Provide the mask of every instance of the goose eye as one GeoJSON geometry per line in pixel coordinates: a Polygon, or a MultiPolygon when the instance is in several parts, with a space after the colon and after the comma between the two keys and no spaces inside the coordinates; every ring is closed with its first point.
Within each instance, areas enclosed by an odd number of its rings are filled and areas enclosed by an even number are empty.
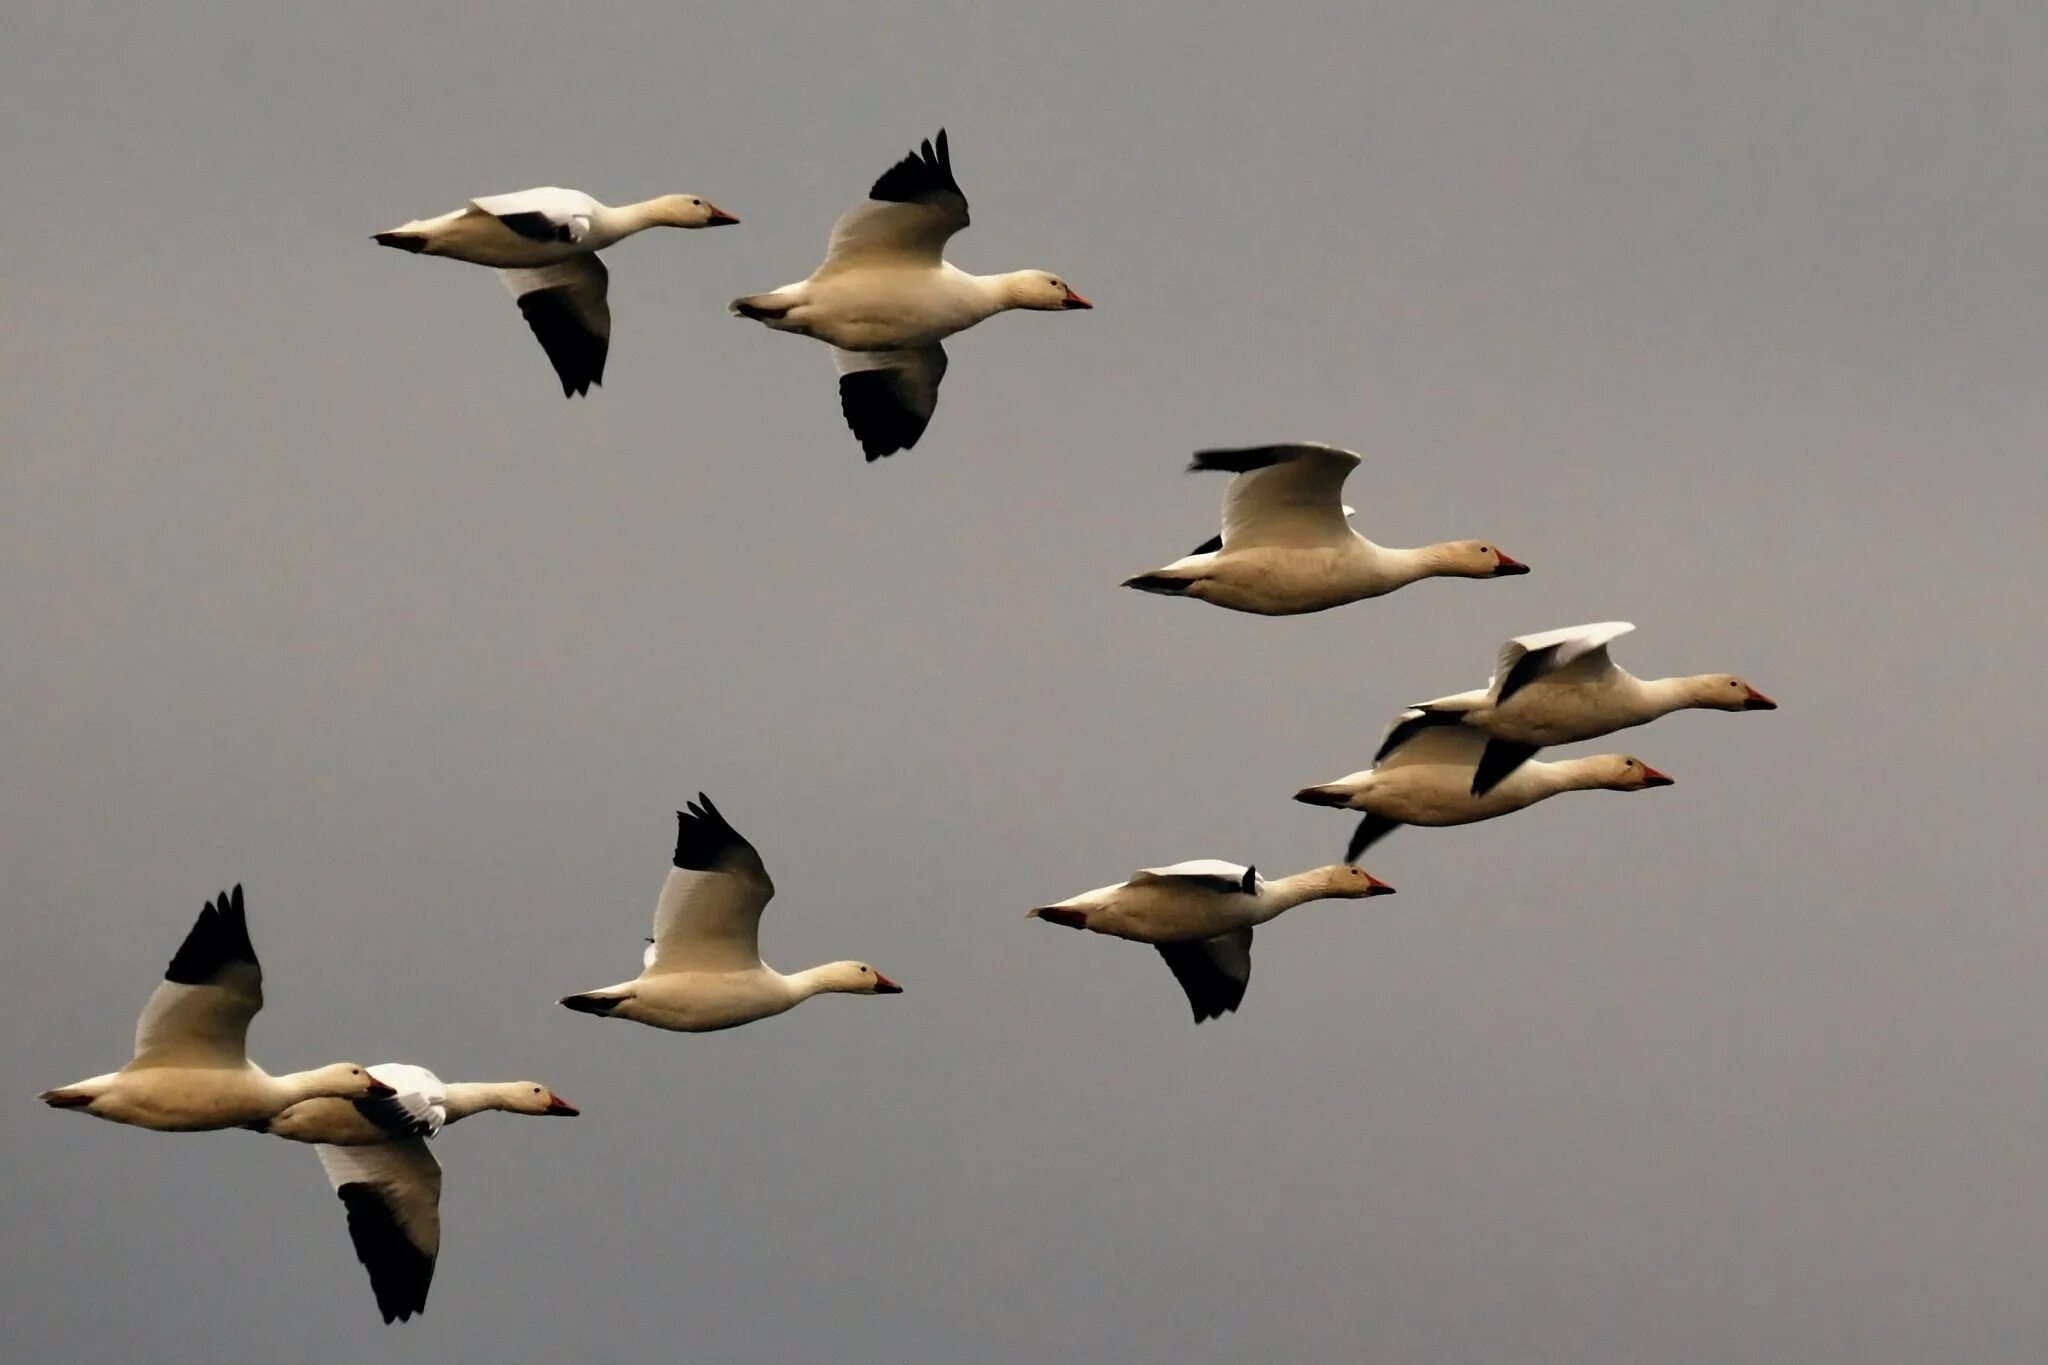
{"type": "Polygon", "coordinates": [[[698,199],[694,198],[690,201],[693,206],[702,206],[702,201],[698,199]]]}

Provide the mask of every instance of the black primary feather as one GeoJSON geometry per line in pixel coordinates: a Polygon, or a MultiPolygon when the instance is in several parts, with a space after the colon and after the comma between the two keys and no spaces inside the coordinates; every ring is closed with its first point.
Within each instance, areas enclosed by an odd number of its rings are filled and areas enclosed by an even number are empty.
{"type": "Polygon", "coordinates": [[[964,197],[951,169],[947,133],[941,128],[935,143],[928,139],[875,180],[868,195],[871,199],[887,202],[925,202],[948,193],[964,197]]]}
{"type": "Polygon", "coordinates": [[[1502,680],[1493,703],[1496,708],[1507,702],[1510,697],[1549,670],[1562,645],[1551,645],[1527,652],[1520,657],[1502,680]]]}
{"type": "Polygon", "coordinates": [[[696,801],[687,803],[687,810],[677,812],[678,831],[673,863],[675,867],[687,870],[708,871],[717,868],[727,850],[746,845],[746,841],[726,820],[706,795],[700,791],[696,801]]]}
{"type": "Polygon", "coordinates": [[[410,1241],[393,1213],[370,1184],[352,1181],[336,1190],[347,1211],[348,1229],[359,1259],[367,1271],[384,1321],[405,1320],[424,1309],[436,1262],[410,1241]]]}
{"type": "Polygon", "coordinates": [[[1538,746],[1517,743],[1491,738],[1483,751],[1470,786],[1470,795],[1484,796],[1538,752],[1538,746]]]}
{"type": "Polygon", "coordinates": [[[1295,458],[1298,453],[1278,447],[1261,447],[1245,449],[1198,451],[1187,467],[1187,472],[1229,472],[1239,474],[1269,467],[1295,458]]]}
{"type": "Polygon", "coordinates": [[[218,900],[205,906],[167,967],[164,980],[175,984],[190,985],[207,985],[227,966],[237,963],[258,964],[247,930],[242,887],[238,883],[231,892],[221,892],[218,900]]]}
{"type": "Polygon", "coordinates": [[[841,409],[848,427],[859,440],[868,463],[915,446],[931,420],[910,401],[896,372],[886,369],[849,371],[839,377],[841,409]]]}
{"type": "Polygon", "coordinates": [[[1196,547],[1189,554],[1195,555],[1219,552],[1222,548],[1223,538],[1220,532],[1196,547]]]}
{"type": "Polygon", "coordinates": [[[540,243],[573,243],[574,239],[570,225],[557,223],[541,212],[528,212],[494,215],[503,226],[520,237],[540,243]]]}
{"type": "MultiPolygon", "coordinates": [[[[1154,945],[1188,996],[1195,1024],[1238,1010],[1249,982],[1233,977],[1218,966],[1205,941],[1154,945]]],[[[1245,930],[1248,951],[1252,931],[1245,930]]]]}
{"type": "Polygon", "coordinates": [[[1346,863],[1356,863],[1359,857],[1375,843],[1399,827],[1401,823],[1376,814],[1368,814],[1360,822],[1348,843],[1345,858],[1346,863]]]}
{"type": "Polygon", "coordinates": [[[1462,712],[1435,712],[1423,710],[1414,716],[1400,721],[1390,729],[1374,756],[1373,762],[1376,766],[1398,749],[1427,729],[1462,724],[1462,712]]]}
{"type": "Polygon", "coordinates": [[[601,385],[608,352],[608,337],[595,334],[573,303],[573,291],[567,286],[534,290],[517,297],[518,306],[557,374],[565,397],[586,395],[591,385],[601,385]]]}

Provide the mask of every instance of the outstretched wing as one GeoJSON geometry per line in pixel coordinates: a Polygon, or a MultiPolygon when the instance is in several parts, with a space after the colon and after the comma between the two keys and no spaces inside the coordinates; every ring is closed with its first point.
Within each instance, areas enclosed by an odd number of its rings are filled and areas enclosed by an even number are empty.
{"type": "Polygon", "coordinates": [[[601,384],[608,351],[611,320],[608,304],[608,270],[596,254],[590,252],[539,268],[507,269],[499,272],[560,379],[565,397],[586,394],[592,385],[601,384]]]}
{"type": "Polygon", "coordinates": [[[329,1180],[346,1209],[349,1232],[359,1260],[366,1269],[384,1321],[405,1320],[424,1310],[435,1267],[440,1237],[438,1206],[442,1181],[441,1166],[420,1138],[410,1138],[380,1145],[348,1147],[321,1145],[316,1148],[329,1180]]]}
{"type": "Polygon", "coordinates": [[[655,975],[675,972],[748,970],[759,967],[758,932],[760,916],[775,891],[757,851],[727,821],[703,793],[678,815],[678,837],[672,868],[665,881],[655,910],[653,939],[644,956],[644,974],[655,975]]]}
{"type": "Polygon", "coordinates": [[[870,462],[916,445],[935,411],[939,387],[949,362],[942,346],[935,344],[917,349],[862,352],[835,349],[842,414],[870,462]]]}
{"type": "Polygon", "coordinates": [[[1407,743],[1423,730],[1463,724],[1466,714],[1486,701],[1487,693],[1485,688],[1437,699],[1404,709],[1397,716],[1386,732],[1374,758],[1375,765],[1407,743]]]}
{"type": "Polygon", "coordinates": [[[1497,657],[1491,700],[1498,707],[1528,684],[1544,678],[1592,680],[1613,667],[1606,648],[1611,641],[1635,629],[1627,622],[1604,622],[1515,637],[1504,644],[1497,657]]]}
{"type": "Polygon", "coordinates": [[[1155,945],[1187,995],[1196,1024],[1237,1010],[1245,993],[1251,968],[1250,955],[1253,931],[1249,928],[1206,940],[1155,945]]]}
{"type": "Polygon", "coordinates": [[[1476,767],[1487,741],[1485,733],[1457,724],[1417,725],[1412,708],[1397,715],[1382,741],[1375,764],[1376,769],[1387,770],[1406,766],[1430,764],[1476,767]]]}
{"type": "Polygon", "coordinates": [[[203,908],[138,1019],[133,1065],[237,1069],[247,1064],[246,1037],[248,1025],[263,1003],[261,970],[248,935],[242,888],[239,884],[203,908]]]}
{"type": "Polygon", "coordinates": [[[856,264],[885,261],[931,265],[940,263],[947,240],[970,223],[967,201],[952,173],[946,132],[942,128],[936,137],[899,161],[873,183],[868,200],[847,211],[834,226],[820,274],[835,273],[856,264]]]}
{"type": "Polygon", "coordinates": [[[1345,543],[1353,534],[1341,496],[1343,482],[1361,460],[1355,453],[1325,445],[1310,443],[1198,452],[1189,466],[1190,471],[1227,471],[1237,474],[1225,496],[1222,539],[1224,550],[1261,546],[1304,548],[1345,543]]]}

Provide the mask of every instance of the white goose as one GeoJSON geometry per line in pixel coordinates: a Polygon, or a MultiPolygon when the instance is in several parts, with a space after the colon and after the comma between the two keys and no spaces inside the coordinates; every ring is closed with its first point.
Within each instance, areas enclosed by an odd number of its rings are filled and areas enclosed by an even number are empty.
{"type": "Polygon", "coordinates": [[[1528,573],[1528,568],[1490,542],[1468,539],[1403,550],[1378,546],[1353,529],[1340,495],[1347,476],[1361,462],[1357,453],[1318,443],[1296,443],[1197,453],[1188,471],[1227,471],[1236,474],[1225,497],[1222,534],[1167,566],[1126,580],[1123,586],[1157,594],[1192,598],[1242,612],[1272,616],[1310,613],[1385,594],[1430,577],[1494,578],[1528,573]]]}
{"type": "Polygon", "coordinates": [[[440,1237],[441,1166],[426,1144],[446,1125],[487,1110],[527,1115],[574,1116],[580,1112],[541,1083],[527,1081],[446,1084],[427,1068],[386,1062],[373,1069],[398,1092],[387,1098],[354,1100],[317,1099],[295,1105],[264,1125],[264,1131],[292,1141],[316,1144],[321,1162],[347,1213],[350,1236],[386,1324],[423,1311],[437,1260],[440,1237]]]}
{"type": "Polygon", "coordinates": [[[1417,731],[1432,727],[1458,725],[1481,732],[1489,738],[1473,774],[1471,793],[1483,796],[1541,748],[1599,738],[1685,708],[1736,711],[1775,710],[1777,704],[1738,676],[1724,673],[1640,680],[1611,661],[1608,644],[1635,628],[1630,622],[1604,622],[1527,635],[1509,640],[1501,649],[1488,687],[1420,703],[1402,712],[1386,736],[1376,761],[1405,743],[1417,731]]]}
{"type": "Polygon", "coordinates": [[[706,1032],[734,1027],[779,1014],[819,993],[896,994],[903,989],[868,964],[848,959],[785,976],[761,962],[758,945],[759,920],[775,889],[756,850],[727,821],[703,793],[678,816],[677,850],[655,907],[653,938],[645,951],[641,975],[625,983],[564,998],[559,1003],[578,1012],[629,1020],[673,1031],[706,1032]]]}
{"type": "Polygon", "coordinates": [[[595,253],[645,229],[660,226],[692,229],[738,223],[738,219],[699,197],[676,193],[614,208],[576,190],[546,187],[472,200],[459,210],[372,235],[380,245],[497,268],[560,379],[565,397],[586,394],[591,385],[601,383],[609,344],[608,270],[595,253]]]}
{"type": "Polygon", "coordinates": [[[968,203],[952,173],[946,132],[942,131],[873,182],[868,200],[845,213],[833,227],[825,261],[804,281],[737,299],[729,307],[733,315],[762,322],[772,329],[812,337],[834,346],[843,416],[870,461],[914,447],[932,417],[948,359],[940,341],[1007,309],[1058,311],[1093,307],[1057,277],[1036,269],[980,277],[960,270],[942,259],[947,240],[969,225],[968,203]]]}
{"type": "Polygon", "coordinates": [[[163,1131],[204,1131],[260,1125],[294,1104],[321,1097],[356,1098],[391,1096],[393,1089],[359,1066],[345,1062],[273,1077],[250,1061],[246,1049],[247,1026],[263,1005],[262,974],[248,935],[242,889],[239,885],[203,908],[146,1005],[138,1023],[133,1058],[118,1071],[42,1092],[39,1098],[53,1108],[77,1110],[102,1119],[163,1131]]]}
{"type": "Polygon", "coordinates": [[[1502,816],[1568,790],[1634,791],[1673,784],[1673,779],[1629,755],[1607,754],[1553,762],[1527,761],[1481,796],[1472,794],[1472,778],[1487,742],[1485,734],[1460,727],[1418,729],[1390,751],[1384,748],[1375,768],[1298,791],[1294,799],[1304,803],[1366,812],[1347,848],[1346,859],[1353,862],[1374,843],[1401,825],[1446,826],[1466,824],[1502,816]]]}
{"type": "Polygon", "coordinates": [[[1248,985],[1253,928],[1299,905],[1319,899],[1354,899],[1394,893],[1394,889],[1355,865],[1328,865],[1272,880],[1260,878],[1254,868],[1218,860],[1197,860],[1138,872],[1123,883],[1099,888],[1026,913],[1048,922],[1154,945],[1188,996],[1196,1024],[1237,1009],[1248,985]]]}

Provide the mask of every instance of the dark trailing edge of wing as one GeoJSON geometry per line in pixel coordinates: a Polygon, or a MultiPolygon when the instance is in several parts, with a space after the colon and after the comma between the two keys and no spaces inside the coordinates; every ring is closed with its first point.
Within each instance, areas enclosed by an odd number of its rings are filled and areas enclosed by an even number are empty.
{"type": "Polygon", "coordinates": [[[1375,814],[1368,814],[1360,821],[1347,846],[1345,860],[1349,863],[1356,863],[1359,857],[1374,844],[1400,826],[1400,822],[1375,814]]]}
{"type": "Polygon", "coordinates": [[[1549,670],[1562,645],[1551,645],[1527,652],[1520,657],[1502,680],[1493,704],[1497,707],[1503,704],[1514,694],[1549,670]]]}
{"type": "Polygon", "coordinates": [[[705,794],[700,792],[694,802],[686,803],[687,810],[677,812],[678,832],[673,865],[684,870],[707,871],[719,868],[725,852],[747,844],[705,794]]]}
{"type": "Polygon", "coordinates": [[[1539,747],[1491,738],[1487,744],[1476,767],[1470,790],[1473,796],[1482,796],[1489,792],[1536,753],[1539,747]]]}
{"type": "MultiPolygon", "coordinates": [[[[1196,1025],[1238,1009],[1248,986],[1248,980],[1238,980],[1219,967],[1204,941],[1154,945],[1187,995],[1196,1025]]],[[[1245,930],[1248,948],[1251,931],[1245,930]]]]}
{"type": "Polygon", "coordinates": [[[592,333],[572,302],[568,286],[535,290],[518,296],[518,305],[558,376],[565,397],[587,394],[590,387],[601,383],[608,351],[608,338],[592,333]]]}
{"type": "Polygon", "coordinates": [[[494,215],[503,226],[520,237],[542,243],[571,243],[575,240],[568,224],[558,224],[541,212],[518,212],[508,214],[494,215]]]}
{"type": "Polygon", "coordinates": [[[341,1185],[337,1192],[347,1211],[348,1229],[359,1260],[367,1272],[384,1321],[405,1320],[424,1309],[436,1262],[411,1242],[396,1218],[371,1184],[353,1182],[341,1185]]]}
{"type": "Polygon", "coordinates": [[[1190,555],[1195,555],[1219,552],[1222,548],[1223,542],[1222,534],[1218,534],[1205,541],[1190,551],[1190,555]]]}
{"type": "Polygon", "coordinates": [[[851,371],[838,376],[842,414],[849,428],[859,440],[868,463],[915,446],[929,424],[929,417],[904,398],[897,375],[887,368],[851,371]]]}
{"type": "Polygon", "coordinates": [[[217,901],[205,906],[167,967],[164,980],[183,985],[202,985],[211,983],[225,967],[235,963],[257,964],[257,960],[247,931],[242,888],[238,883],[231,892],[222,892],[217,901]]]}
{"type": "Polygon", "coordinates": [[[1420,710],[1418,714],[1400,721],[1390,729],[1373,758],[1376,765],[1428,728],[1460,725],[1462,713],[1420,710]]]}
{"type": "Polygon", "coordinates": [[[1228,472],[1240,474],[1286,462],[1295,456],[1278,447],[1259,447],[1260,448],[1224,450],[1204,450],[1196,453],[1187,468],[1187,472],[1228,472]]]}
{"type": "Polygon", "coordinates": [[[906,156],[875,180],[868,196],[876,201],[914,203],[931,201],[947,193],[965,198],[953,175],[946,132],[942,128],[937,135],[936,144],[930,139],[923,141],[920,148],[906,156]]]}
{"type": "Polygon", "coordinates": [[[1241,878],[1220,874],[1179,874],[1188,882],[1221,894],[1256,894],[1257,875],[1255,867],[1247,867],[1241,878]]]}

